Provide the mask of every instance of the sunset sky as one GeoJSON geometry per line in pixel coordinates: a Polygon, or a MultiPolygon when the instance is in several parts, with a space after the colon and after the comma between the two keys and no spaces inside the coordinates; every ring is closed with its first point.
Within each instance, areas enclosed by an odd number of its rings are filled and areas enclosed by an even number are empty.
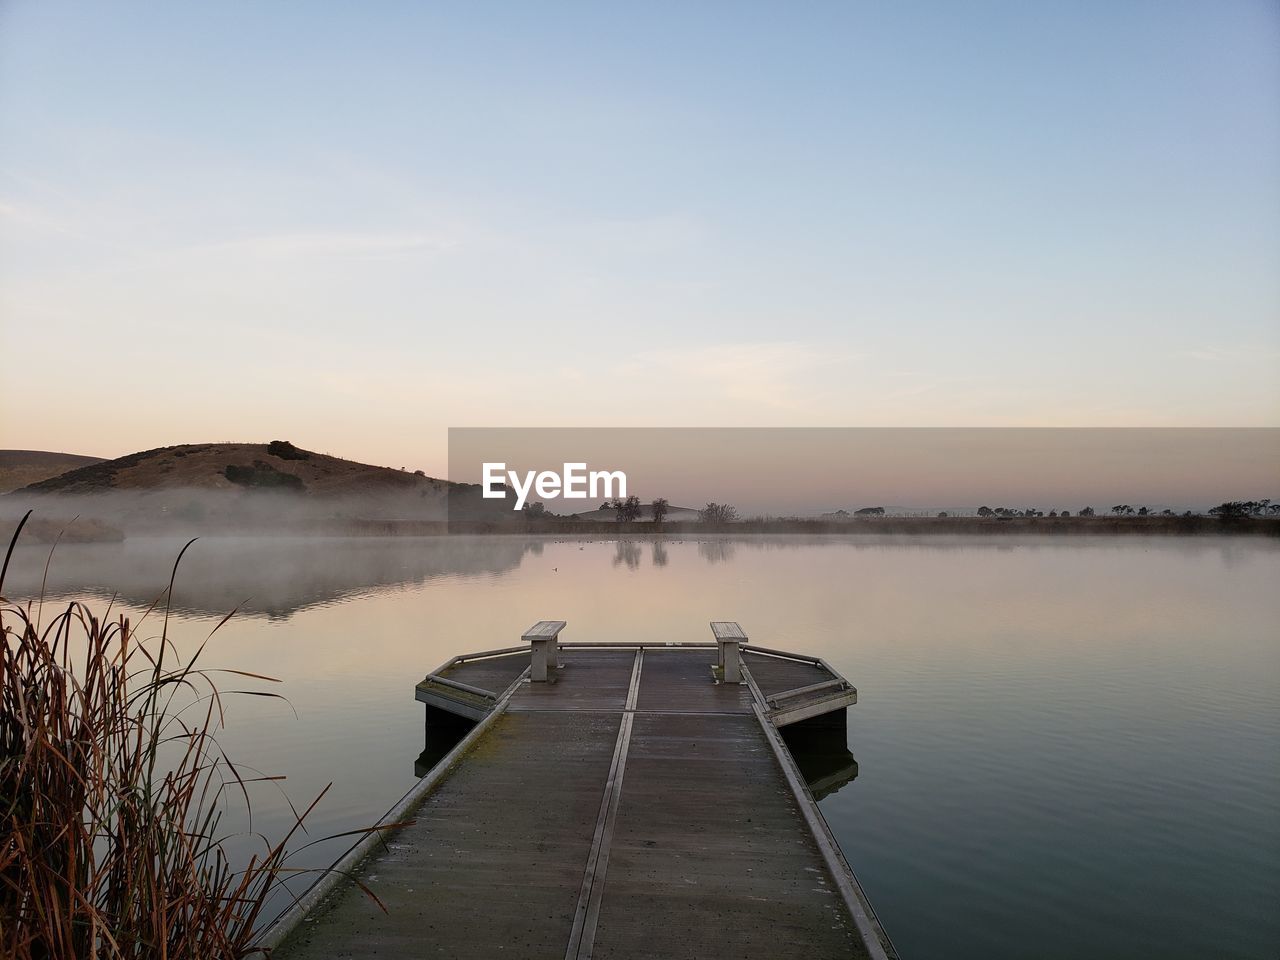
{"type": "Polygon", "coordinates": [[[444,473],[449,426],[1280,426],[1280,5],[1265,0],[1042,3],[583,4],[71,3],[8,0],[0,19],[0,446],[112,456],[171,443],[279,438],[355,459],[444,473]]]}

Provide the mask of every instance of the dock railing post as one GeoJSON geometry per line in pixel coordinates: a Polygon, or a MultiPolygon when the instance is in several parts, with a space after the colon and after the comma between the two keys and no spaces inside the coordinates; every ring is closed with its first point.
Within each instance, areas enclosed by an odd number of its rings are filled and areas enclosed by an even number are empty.
{"type": "Polygon", "coordinates": [[[548,682],[549,672],[559,668],[558,657],[558,634],[566,625],[566,621],[538,621],[521,638],[531,644],[531,661],[530,678],[532,682],[548,682]]]}
{"type": "Polygon", "coordinates": [[[742,679],[739,643],[736,639],[723,642],[721,655],[724,681],[726,683],[740,683],[742,679]]]}
{"type": "Polygon", "coordinates": [[[717,645],[717,665],[721,668],[723,683],[742,683],[740,645],[747,642],[748,638],[738,623],[732,622],[712,621],[711,626],[717,645]]]}

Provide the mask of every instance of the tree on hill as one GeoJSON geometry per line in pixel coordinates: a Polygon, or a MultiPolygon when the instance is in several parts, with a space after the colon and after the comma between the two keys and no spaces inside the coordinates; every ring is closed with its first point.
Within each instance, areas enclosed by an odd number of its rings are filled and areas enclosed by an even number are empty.
{"type": "Polygon", "coordinates": [[[713,502],[708,502],[704,508],[699,511],[699,518],[702,522],[716,524],[729,523],[737,520],[738,516],[736,508],[728,504],[720,504],[713,502]]]}
{"type": "Polygon", "coordinates": [[[653,519],[656,523],[662,523],[669,511],[669,501],[665,498],[657,498],[652,502],[651,507],[653,519]]]}
{"type": "Polygon", "coordinates": [[[238,485],[252,488],[302,491],[305,485],[301,478],[293,474],[276,470],[271,464],[258,460],[251,466],[229,464],[224,469],[223,474],[227,480],[238,485]]]}
{"type": "Polygon", "coordinates": [[[1087,506],[1078,511],[1078,516],[1083,517],[1095,517],[1095,510],[1091,506],[1087,506]]]}
{"type": "Polygon", "coordinates": [[[1238,501],[1228,501],[1210,509],[1208,512],[1210,516],[1215,516],[1221,519],[1226,519],[1241,518],[1249,515],[1249,506],[1246,502],[1238,501]]]}
{"type": "Polygon", "coordinates": [[[280,440],[273,440],[268,445],[267,454],[286,460],[310,460],[310,453],[296,447],[288,441],[280,440]]]}
{"type": "Polygon", "coordinates": [[[624,499],[618,498],[614,499],[611,506],[616,512],[616,518],[618,522],[633,522],[639,518],[641,511],[641,505],[638,496],[632,495],[624,499]]]}

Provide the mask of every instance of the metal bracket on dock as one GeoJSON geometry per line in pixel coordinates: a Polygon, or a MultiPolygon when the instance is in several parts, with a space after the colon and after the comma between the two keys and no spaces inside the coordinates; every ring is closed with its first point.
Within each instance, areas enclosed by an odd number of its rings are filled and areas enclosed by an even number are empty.
{"type": "Polygon", "coordinates": [[[842,677],[789,690],[767,697],[767,703],[773,707],[777,707],[782,701],[834,688],[842,690],[849,685],[842,677]]]}
{"type": "Polygon", "coordinates": [[[435,675],[429,675],[425,680],[446,686],[490,700],[496,700],[498,695],[493,692],[458,681],[435,675]]]}

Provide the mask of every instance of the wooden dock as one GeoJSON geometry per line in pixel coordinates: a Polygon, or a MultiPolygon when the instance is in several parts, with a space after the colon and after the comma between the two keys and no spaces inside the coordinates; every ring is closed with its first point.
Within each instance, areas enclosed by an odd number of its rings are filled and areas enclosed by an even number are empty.
{"type": "Polygon", "coordinates": [[[563,622],[543,620],[525,636],[528,645],[455,658],[417,684],[430,723],[462,717],[476,725],[387,818],[417,817],[415,823],[349,854],[341,869],[354,873],[387,905],[387,914],[353,885],[332,873],[279,920],[265,938],[277,957],[298,960],[365,957],[584,960],[588,958],[890,958],[896,956],[796,767],[777,728],[795,723],[844,725],[844,710],[857,700],[854,688],[820,659],[751,646],[736,624],[713,623],[716,642],[705,644],[566,644],[558,638],[563,622]]]}

